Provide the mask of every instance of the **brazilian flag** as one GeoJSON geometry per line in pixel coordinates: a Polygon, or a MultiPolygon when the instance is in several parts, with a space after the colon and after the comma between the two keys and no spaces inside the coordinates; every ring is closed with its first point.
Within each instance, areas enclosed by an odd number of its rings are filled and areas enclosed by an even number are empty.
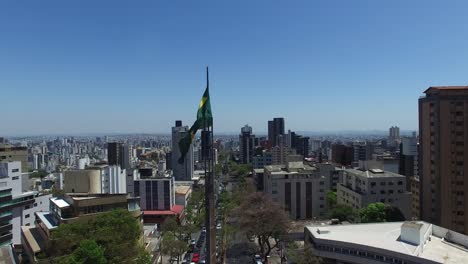
{"type": "Polygon", "coordinates": [[[186,155],[195,137],[197,130],[205,128],[212,126],[213,120],[211,109],[209,93],[209,89],[208,85],[201,99],[197,113],[197,119],[191,127],[186,136],[179,141],[179,147],[181,154],[181,156],[178,161],[179,163],[183,163],[186,155]]]}

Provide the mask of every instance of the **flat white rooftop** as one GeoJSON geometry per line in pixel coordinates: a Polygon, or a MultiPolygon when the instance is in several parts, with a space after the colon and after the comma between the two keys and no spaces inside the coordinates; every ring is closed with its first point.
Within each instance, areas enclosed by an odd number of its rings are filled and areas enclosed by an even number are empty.
{"type": "MultiPolygon", "coordinates": [[[[431,260],[436,262],[449,264],[468,263],[468,250],[462,246],[446,242],[441,238],[433,235],[427,240],[422,253],[418,253],[418,246],[401,240],[401,227],[405,222],[392,222],[390,223],[380,223],[362,224],[340,225],[316,226],[307,226],[308,231],[316,238],[325,240],[349,243],[387,250],[431,260]]],[[[420,221],[422,225],[422,229],[426,230],[431,224],[420,221]]]]}
{"type": "Polygon", "coordinates": [[[57,207],[62,208],[60,209],[65,208],[70,207],[70,206],[65,200],[56,198],[51,198],[50,201],[54,203],[57,207]]]}

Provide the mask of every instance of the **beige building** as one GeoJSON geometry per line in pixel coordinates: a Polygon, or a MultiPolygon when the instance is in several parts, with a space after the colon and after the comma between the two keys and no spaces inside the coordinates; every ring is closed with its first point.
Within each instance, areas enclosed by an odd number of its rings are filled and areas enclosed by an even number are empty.
{"type": "Polygon", "coordinates": [[[337,203],[350,206],[356,209],[360,209],[372,203],[380,202],[394,206],[399,208],[404,215],[406,219],[411,219],[411,192],[406,191],[406,177],[402,175],[377,169],[373,169],[364,171],[353,169],[344,169],[341,181],[337,186],[337,203]]]}
{"type": "Polygon", "coordinates": [[[9,161],[7,162],[16,161],[20,161],[21,163],[21,168],[23,172],[28,172],[28,152],[27,147],[15,147],[11,145],[7,144],[0,143],[0,161],[9,161]]]}
{"type": "Polygon", "coordinates": [[[445,87],[429,87],[425,92],[425,96],[419,99],[419,124],[420,146],[420,175],[421,219],[461,233],[468,234],[468,186],[468,86],[447,86],[445,87]]]}
{"type": "Polygon", "coordinates": [[[97,193],[120,194],[127,193],[127,174],[125,169],[121,169],[119,165],[108,166],[110,165],[97,165],[85,168],[84,170],[70,170],[63,173],[64,178],[63,183],[63,188],[66,193],[92,193],[99,194],[97,193]]]}
{"type": "Polygon", "coordinates": [[[289,214],[292,219],[308,219],[324,217],[326,212],[325,194],[329,188],[329,181],[325,176],[321,176],[317,168],[305,164],[301,161],[297,162],[289,162],[285,165],[270,165],[264,167],[263,186],[263,191],[271,197],[273,201],[279,203],[289,214]]]}
{"type": "Polygon", "coordinates": [[[175,189],[175,204],[184,206],[184,209],[187,205],[187,204],[192,192],[192,188],[191,185],[181,185],[176,182],[175,189]]]}

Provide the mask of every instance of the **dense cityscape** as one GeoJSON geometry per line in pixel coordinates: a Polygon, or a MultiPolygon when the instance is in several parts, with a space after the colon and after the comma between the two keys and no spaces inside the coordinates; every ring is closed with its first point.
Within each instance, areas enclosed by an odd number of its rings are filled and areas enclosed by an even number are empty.
{"type": "Polygon", "coordinates": [[[329,263],[367,263],[371,260],[386,263],[462,263],[468,260],[464,214],[464,160],[465,123],[468,86],[429,87],[419,101],[420,130],[401,135],[399,126],[390,127],[387,135],[339,135],[305,136],[287,129],[287,120],[279,116],[264,122],[268,135],[256,135],[249,125],[242,126],[238,135],[213,136],[211,156],[204,156],[204,138],[196,135],[184,155],[180,144],[193,130],[178,120],[167,135],[133,135],[8,137],[0,138],[1,208],[1,242],[5,253],[24,263],[47,261],[62,263],[77,261],[93,247],[105,250],[94,254],[93,264],[101,258],[116,262],[120,258],[143,263],[206,263],[210,253],[208,214],[213,213],[215,221],[212,226],[215,263],[329,263]],[[96,221],[117,210],[118,214],[128,214],[130,221],[138,220],[135,242],[135,255],[121,256],[110,245],[84,237],[91,245],[68,239],[81,223],[96,221]],[[211,172],[214,172],[213,191],[215,207],[210,210],[206,200],[211,172]],[[66,250],[58,251],[58,243],[71,243],[66,250]],[[439,175],[452,175],[449,180],[439,175]],[[210,168],[207,159],[215,165],[210,168]]]}
{"type": "Polygon", "coordinates": [[[0,264],[398,264],[468,264],[468,173],[468,88],[466,84],[468,32],[466,1],[371,1],[367,0],[223,1],[155,1],[149,0],[0,1],[0,264]]]}

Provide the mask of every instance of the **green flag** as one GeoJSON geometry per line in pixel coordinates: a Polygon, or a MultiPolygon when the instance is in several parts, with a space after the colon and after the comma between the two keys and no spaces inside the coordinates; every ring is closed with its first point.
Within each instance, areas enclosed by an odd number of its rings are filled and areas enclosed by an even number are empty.
{"type": "Polygon", "coordinates": [[[179,141],[179,147],[181,154],[181,156],[178,161],[179,163],[183,163],[186,155],[195,137],[197,130],[205,128],[212,126],[213,120],[211,109],[209,93],[209,88],[208,85],[201,99],[197,113],[197,119],[192,126],[188,132],[186,136],[179,141]]]}

